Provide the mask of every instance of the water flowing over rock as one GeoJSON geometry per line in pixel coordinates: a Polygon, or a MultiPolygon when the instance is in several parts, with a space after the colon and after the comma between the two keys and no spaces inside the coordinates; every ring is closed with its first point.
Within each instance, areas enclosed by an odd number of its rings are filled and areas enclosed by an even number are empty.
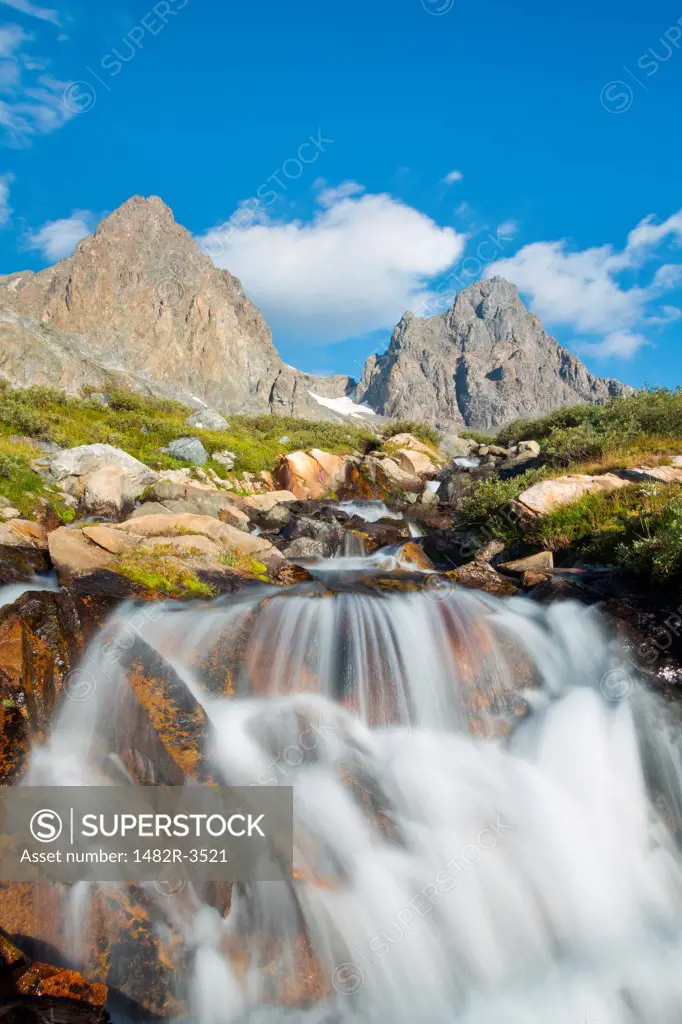
{"type": "Polygon", "coordinates": [[[614,380],[593,377],[579,359],[546,334],[539,320],[525,308],[515,287],[499,277],[475,283],[458,294],[451,310],[425,319],[406,313],[394,331],[387,353],[369,357],[354,399],[365,402],[385,416],[401,419],[425,419],[451,430],[453,425],[486,430],[496,429],[520,417],[536,417],[560,407],[585,402],[601,402],[632,390],[614,380]]]}
{"type": "Polygon", "coordinates": [[[108,986],[143,1018],[145,1013],[200,1024],[320,1024],[534,1023],[575,1024],[587,1014],[611,1024],[674,1024],[682,1012],[682,854],[682,755],[676,713],[645,690],[596,610],[569,602],[545,607],[521,597],[502,599],[459,586],[456,574],[435,574],[418,546],[319,560],[312,580],[284,591],[268,587],[205,605],[130,605],[120,608],[86,651],[92,698],[63,701],[47,741],[33,747],[25,783],[159,785],[205,780],[231,785],[293,786],[295,799],[295,870],[288,882],[187,891],[170,903],[151,886],[85,885],[64,893],[6,889],[0,892],[0,930],[43,936],[84,978],[108,986]]]}

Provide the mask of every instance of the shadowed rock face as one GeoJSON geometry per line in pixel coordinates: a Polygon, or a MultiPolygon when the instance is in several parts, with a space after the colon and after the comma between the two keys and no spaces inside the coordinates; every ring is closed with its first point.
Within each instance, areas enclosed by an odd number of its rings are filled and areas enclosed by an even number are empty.
{"type": "Polygon", "coordinates": [[[599,403],[632,390],[616,381],[593,377],[579,359],[546,334],[539,320],[525,308],[514,285],[498,277],[475,283],[460,293],[451,309],[440,315],[421,319],[407,312],[396,328],[386,354],[369,358],[353,400],[367,403],[382,414],[390,417],[429,420],[443,427],[458,426],[486,430],[498,428],[519,417],[542,415],[560,407],[585,402],[599,403]]]}
{"type": "Polygon", "coordinates": [[[189,400],[193,395],[223,411],[264,412],[271,411],[320,419],[341,419],[309,397],[308,389],[327,397],[342,397],[355,384],[346,377],[316,378],[285,366],[274,347],[270,330],[261,314],[244,295],[238,280],[212,263],[159,197],[131,198],[98,226],[96,233],[80,242],[73,256],[40,273],[24,272],[0,278],[0,373],[17,385],[52,384],[75,393],[85,384],[105,388],[112,378],[127,387],[189,400]]]}

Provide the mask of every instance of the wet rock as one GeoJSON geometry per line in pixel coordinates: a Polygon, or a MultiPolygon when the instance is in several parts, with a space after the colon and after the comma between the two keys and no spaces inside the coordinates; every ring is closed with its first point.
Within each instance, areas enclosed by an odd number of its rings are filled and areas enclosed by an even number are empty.
{"type": "Polygon", "coordinates": [[[523,572],[521,579],[521,584],[524,589],[531,589],[546,582],[550,574],[549,573],[536,570],[529,570],[523,572]]]}
{"type": "Polygon", "coordinates": [[[473,561],[464,565],[459,568],[447,573],[446,576],[458,585],[479,590],[498,596],[513,596],[519,592],[513,584],[498,573],[490,564],[486,563],[473,561]]]}
{"type": "Polygon", "coordinates": [[[156,650],[137,637],[126,650],[113,633],[111,639],[111,650],[124,669],[131,696],[118,711],[118,721],[111,723],[114,731],[109,738],[125,766],[139,785],[182,785],[189,778],[208,782],[210,775],[204,752],[208,723],[205,711],[190,693],[184,682],[156,650]]]}
{"type": "Polygon", "coordinates": [[[199,429],[215,431],[223,431],[229,429],[229,424],[227,420],[217,412],[209,408],[205,408],[197,411],[187,419],[187,424],[192,427],[199,429]]]}
{"type": "Polygon", "coordinates": [[[528,571],[540,572],[553,570],[554,564],[553,554],[550,550],[545,550],[511,561],[500,563],[496,566],[500,571],[514,575],[522,575],[528,571]]]}
{"type": "Polygon", "coordinates": [[[16,781],[24,770],[31,743],[45,740],[48,734],[56,706],[82,651],[83,641],[81,622],[75,604],[66,593],[28,592],[12,605],[0,610],[0,785],[16,781]]]}
{"type": "Polygon", "coordinates": [[[79,500],[87,511],[96,514],[116,514],[132,508],[135,500],[156,478],[156,473],[126,452],[107,444],[92,444],[65,450],[53,456],[40,460],[50,481],[56,483],[68,494],[79,500]]]}
{"type": "Polygon", "coordinates": [[[539,482],[520,494],[518,501],[533,513],[540,515],[546,514],[556,507],[573,502],[587,494],[602,492],[611,492],[628,486],[628,481],[613,473],[607,473],[602,475],[594,476],[577,474],[564,476],[539,482]]]}
{"type": "Polygon", "coordinates": [[[288,559],[301,558],[320,558],[329,557],[327,547],[322,541],[309,537],[299,537],[291,542],[283,549],[283,553],[288,559]]]}
{"type": "Polygon", "coordinates": [[[506,545],[504,541],[497,539],[491,539],[487,541],[483,540],[482,545],[476,552],[473,560],[481,562],[491,562],[500,554],[505,550],[506,545]]]}
{"type": "Polygon", "coordinates": [[[257,522],[262,529],[267,532],[280,530],[292,521],[294,515],[287,506],[283,504],[277,504],[268,511],[258,514],[257,522]]]}
{"type": "Polygon", "coordinates": [[[343,528],[336,523],[303,516],[295,519],[289,528],[284,530],[283,536],[290,541],[306,538],[314,539],[321,544],[325,557],[331,557],[343,541],[343,528]]]}
{"type": "Polygon", "coordinates": [[[426,571],[433,571],[435,567],[423,550],[420,545],[411,540],[402,545],[398,554],[398,559],[401,566],[408,569],[420,569],[426,571]]]}
{"type": "Polygon", "coordinates": [[[47,557],[47,552],[37,548],[0,544],[0,585],[22,582],[31,580],[35,574],[47,572],[50,567],[47,557]]]}

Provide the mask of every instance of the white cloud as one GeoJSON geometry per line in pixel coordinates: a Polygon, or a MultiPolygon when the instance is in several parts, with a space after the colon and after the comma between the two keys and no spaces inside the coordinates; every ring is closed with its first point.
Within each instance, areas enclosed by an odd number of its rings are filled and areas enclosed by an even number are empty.
{"type": "Polygon", "coordinates": [[[48,222],[37,230],[26,235],[24,241],[27,248],[39,251],[48,262],[52,263],[70,255],[79,241],[93,232],[96,218],[91,212],[79,210],[73,212],[70,217],[48,222]]]}
{"type": "Polygon", "coordinates": [[[1,3],[31,17],[50,22],[57,26],[61,25],[59,11],[52,9],[41,7],[31,2],[31,0],[0,0],[1,3]]]}
{"type": "Polygon", "coordinates": [[[646,337],[640,334],[625,330],[608,334],[602,341],[590,343],[576,343],[575,348],[582,353],[595,355],[600,358],[618,357],[623,358],[632,358],[641,347],[651,344],[646,337]]]}
{"type": "Polygon", "coordinates": [[[0,176],[0,226],[6,225],[9,221],[13,212],[9,202],[10,190],[10,185],[14,182],[15,178],[11,172],[0,176]]]}
{"type": "Polygon", "coordinates": [[[619,251],[609,245],[577,251],[570,250],[567,241],[537,242],[524,246],[512,257],[499,260],[487,268],[486,276],[500,275],[512,281],[529,300],[532,310],[548,325],[568,326],[579,334],[602,335],[601,339],[585,343],[584,349],[598,355],[632,357],[647,340],[637,329],[643,325],[670,322],[672,306],[656,307],[656,299],[682,283],[682,265],[669,263],[660,265],[646,285],[623,283],[623,275],[641,271],[646,264],[659,257],[658,250],[664,241],[682,241],[682,210],[657,225],[651,215],[630,232],[625,247],[619,251]]]}
{"type": "Polygon", "coordinates": [[[452,170],[442,179],[442,183],[448,185],[452,185],[459,182],[463,180],[463,174],[458,170],[452,170]]]}
{"type": "Polygon", "coordinates": [[[64,94],[70,83],[62,82],[45,73],[49,62],[28,55],[23,47],[34,39],[16,24],[0,25],[0,127],[4,128],[4,140],[7,145],[16,148],[28,146],[36,135],[53,133],[74,115],[65,104],[64,94]]]}
{"type": "Polygon", "coordinates": [[[320,207],[310,221],[274,222],[262,214],[247,221],[243,231],[229,223],[206,233],[200,240],[218,266],[228,269],[242,280],[247,294],[279,328],[294,331],[301,337],[330,341],[393,326],[406,309],[418,303],[427,294],[430,279],[451,267],[463,250],[465,237],[450,227],[442,227],[422,213],[387,194],[357,194],[360,186],[350,182],[317,198],[320,207]]]}
{"type": "Polygon", "coordinates": [[[505,240],[510,239],[519,231],[519,225],[517,221],[513,219],[505,220],[497,226],[497,232],[500,237],[505,240]]]}

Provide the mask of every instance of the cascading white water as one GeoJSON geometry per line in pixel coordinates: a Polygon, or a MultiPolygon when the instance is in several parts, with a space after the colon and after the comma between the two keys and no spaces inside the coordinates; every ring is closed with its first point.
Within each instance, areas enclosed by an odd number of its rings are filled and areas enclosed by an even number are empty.
{"type": "Polygon", "coordinates": [[[458,588],[430,587],[432,577],[376,579],[377,563],[365,558],[367,577],[343,576],[343,559],[335,559],[317,582],[199,605],[157,607],[154,616],[123,608],[88,655],[93,699],[66,703],[48,747],[35,751],[29,784],[55,772],[63,782],[90,782],[109,765],[109,782],[121,783],[129,733],[115,724],[127,700],[125,669],[106,656],[126,630],[163,656],[178,681],[204,707],[210,724],[206,747],[214,773],[226,784],[293,785],[295,800],[295,877],[289,885],[261,883],[237,890],[227,919],[201,906],[185,937],[194,959],[189,1024],[333,1024],[435,1024],[581,1024],[678,1024],[682,1017],[682,764],[677,714],[641,688],[594,611],[571,603],[542,607],[522,597],[503,601],[458,588]],[[219,653],[230,695],[211,671],[219,653]],[[312,980],[291,996],[291,978],[312,980]],[[109,747],[102,748],[102,721],[109,747]]]}

